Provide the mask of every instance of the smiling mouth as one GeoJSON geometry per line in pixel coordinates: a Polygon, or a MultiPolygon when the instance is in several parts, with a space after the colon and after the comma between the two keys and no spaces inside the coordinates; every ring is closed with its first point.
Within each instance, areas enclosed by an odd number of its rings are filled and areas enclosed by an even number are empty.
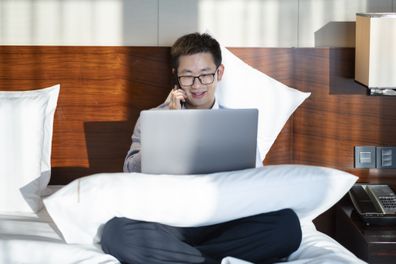
{"type": "Polygon", "coordinates": [[[205,97],[206,91],[201,91],[203,92],[191,92],[193,98],[198,98],[198,99],[203,97],[204,95],[205,97]]]}

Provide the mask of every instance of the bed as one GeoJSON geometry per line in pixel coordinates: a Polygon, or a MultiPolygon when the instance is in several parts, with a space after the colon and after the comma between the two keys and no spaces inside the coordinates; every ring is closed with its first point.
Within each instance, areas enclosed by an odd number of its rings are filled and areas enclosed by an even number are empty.
{"type": "MultiPolygon", "coordinates": [[[[17,91],[45,87],[60,83],[61,88],[50,137],[51,144],[45,156],[47,171],[40,171],[40,194],[44,191],[48,197],[60,197],[64,200],[60,194],[87,176],[105,172],[115,174],[121,172],[123,160],[130,144],[130,135],[140,111],[159,105],[167,95],[171,81],[170,75],[160,73],[169,72],[169,48],[163,47],[45,47],[1,46],[0,91],[17,91]],[[51,193],[61,187],[57,196],[51,193]]],[[[369,100],[361,89],[351,89],[351,60],[354,49],[298,49],[240,48],[231,50],[250,65],[287,85],[312,93],[290,118],[292,111],[286,115],[270,146],[265,149],[264,164],[305,164],[337,168],[360,176],[360,180],[386,179],[386,172],[357,170],[353,169],[353,158],[347,150],[357,143],[374,142],[381,144],[396,144],[394,137],[388,136],[396,133],[393,125],[379,134],[371,129],[385,127],[387,122],[379,122],[372,118],[386,112],[380,120],[395,119],[392,110],[395,102],[381,98],[369,100]],[[367,127],[368,131],[363,135],[350,133],[350,124],[367,127]],[[366,105],[371,111],[367,119],[363,110],[366,105]],[[369,122],[376,122],[377,126],[369,126],[369,122]],[[327,117],[325,121],[320,119],[323,115],[327,117]],[[351,97],[354,107],[350,108],[351,97]],[[318,148],[322,144],[328,148],[318,148]],[[347,108],[349,115],[344,114],[347,108]]],[[[118,263],[113,257],[103,253],[97,243],[68,243],[53,214],[49,215],[45,208],[36,213],[26,213],[20,214],[0,213],[0,263],[118,263]]],[[[360,263],[361,261],[330,237],[316,230],[312,220],[327,210],[339,200],[347,190],[342,189],[339,194],[303,223],[303,241],[299,249],[286,260],[291,263],[360,263]]],[[[330,189],[341,176],[337,174],[334,179],[318,185],[330,189]]],[[[225,258],[223,263],[244,263],[240,260],[225,258]]],[[[34,201],[42,205],[41,196],[36,196],[34,201]]],[[[310,182],[320,177],[313,173],[310,182]]],[[[334,218],[326,222],[330,227],[334,218]]]]}
{"type": "MultiPolygon", "coordinates": [[[[78,245],[66,244],[55,224],[44,208],[37,213],[0,214],[0,263],[119,263],[115,258],[102,252],[99,245],[78,245]]],[[[59,186],[50,186],[46,191],[48,195],[61,187],[59,186]]]]}
{"type": "MultiPolygon", "coordinates": [[[[104,264],[119,263],[115,258],[110,255],[103,253],[99,244],[66,244],[55,224],[44,208],[36,214],[0,214],[0,263],[8,264],[12,263],[47,264],[57,263],[74,264],[80,263],[104,264]]],[[[287,259],[287,263],[365,263],[358,259],[351,253],[330,237],[316,230],[312,223],[308,223],[302,226],[303,234],[303,239],[300,248],[287,259]]],[[[223,259],[222,264],[238,264],[249,263],[231,257],[223,259]]],[[[46,191],[48,195],[62,186],[49,186],[46,191]]]]}

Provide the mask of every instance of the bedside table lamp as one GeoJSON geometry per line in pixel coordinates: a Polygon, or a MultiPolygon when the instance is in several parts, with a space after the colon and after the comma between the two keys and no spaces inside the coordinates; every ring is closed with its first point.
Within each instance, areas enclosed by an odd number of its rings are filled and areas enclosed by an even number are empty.
{"type": "Polygon", "coordinates": [[[355,80],[360,83],[368,87],[370,91],[370,95],[396,95],[396,13],[356,13],[356,38],[355,61],[355,80]]]}

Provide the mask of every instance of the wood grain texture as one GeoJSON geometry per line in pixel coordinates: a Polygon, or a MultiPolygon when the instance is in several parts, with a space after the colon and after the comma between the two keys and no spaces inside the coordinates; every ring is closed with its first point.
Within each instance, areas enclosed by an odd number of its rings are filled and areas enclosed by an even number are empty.
{"type": "Polygon", "coordinates": [[[296,49],[294,63],[298,62],[296,66],[294,81],[295,88],[313,93],[294,115],[293,124],[293,163],[300,163],[332,167],[348,171],[360,176],[360,181],[371,182],[396,182],[396,170],[374,169],[354,169],[354,146],[370,145],[381,146],[396,146],[396,97],[377,97],[367,96],[366,88],[354,82],[354,49],[350,48],[334,49],[325,48],[321,49],[296,49]]]}
{"type": "Polygon", "coordinates": [[[164,100],[170,88],[169,48],[131,47],[38,47],[2,46],[0,50],[0,90],[26,90],[34,88],[41,88],[60,83],[61,89],[54,124],[52,156],[52,184],[64,184],[76,178],[98,172],[113,172],[122,171],[123,161],[131,142],[130,138],[135,123],[141,110],[157,106],[164,100]]]}
{"type": "MultiPolygon", "coordinates": [[[[164,100],[171,87],[168,47],[134,47],[0,46],[0,90],[24,90],[41,88],[61,83],[61,91],[55,116],[52,158],[52,184],[64,184],[78,177],[98,172],[114,172],[121,171],[124,157],[130,145],[130,137],[135,123],[141,110],[157,106],[164,100]]],[[[313,93],[296,111],[286,124],[266,158],[265,164],[297,163],[327,166],[349,171],[360,176],[360,181],[380,182],[395,181],[396,175],[395,170],[353,169],[353,147],[357,145],[374,145],[381,146],[396,145],[396,98],[366,96],[368,90],[353,81],[354,69],[354,49],[348,48],[232,48],[230,50],[254,67],[289,86],[313,93]]]]}

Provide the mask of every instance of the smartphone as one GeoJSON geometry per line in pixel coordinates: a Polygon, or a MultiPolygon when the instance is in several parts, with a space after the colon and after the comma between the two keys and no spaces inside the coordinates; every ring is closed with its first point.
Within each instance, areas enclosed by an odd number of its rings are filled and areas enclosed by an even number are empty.
{"type": "MultiPolygon", "coordinates": [[[[175,87],[176,85],[177,89],[182,89],[179,84],[177,77],[177,76],[174,72],[172,75],[172,87],[175,87]]],[[[184,108],[185,106],[185,101],[180,101],[181,107],[184,108]]]]}

